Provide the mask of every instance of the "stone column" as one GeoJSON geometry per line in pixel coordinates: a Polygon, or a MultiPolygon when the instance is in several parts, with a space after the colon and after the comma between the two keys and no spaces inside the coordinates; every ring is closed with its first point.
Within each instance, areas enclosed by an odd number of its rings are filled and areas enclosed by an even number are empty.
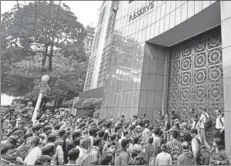
{"type": "Polygon", "coordinates": [[[224,93],[224,105],[225,125],[225,134],[226,150],[229,157],[230,162],[231,160],[231,138],[230,140],[231,134],[231,128],[230,130],[231,124],[231,75],[231,7],[231,1],[220,1],[221,13],[221,21],[222,41],[222,45],[223,61],[223,65],[224,93]]]}

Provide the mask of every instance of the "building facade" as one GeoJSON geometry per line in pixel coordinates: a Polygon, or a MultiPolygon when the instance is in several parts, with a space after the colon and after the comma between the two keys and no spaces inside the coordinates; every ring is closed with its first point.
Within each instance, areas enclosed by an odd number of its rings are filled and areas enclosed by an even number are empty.
{"type": "Polygon", "coordinates": [[[108,43],[112,35],[112,31],[114,28],[113,21],[115,24],[116,12],[116,4],[118,4],[118,2],[114,1],[103,1],[101,8],[100,7],[98,22],[95,33],[95,36],[92,49],[92,53],[89,59],[89,62],[87,74],[85,82],[84,91],[86,91],[97,88],[103,86],[102,79],[101,79],[103,74],[104,77],[106,74],[107,67],[102,67],[101,63],[107,62],[108,56],[105,55],[105,50],[109,50],[108,43]]]}
{"type": "Polygon", "coordinates": [[[227,127],[231,126],[231,83],[231,18],[230,1],[120,1],[116,15],[114,28],[111,32],[110,42],[107,42],[109,47],[98,54],[99,60],[95,67],[100,69],[95,70],[95,82],[93,88],[100,86],[104,86],[103,101],[101,116],[103,118],[118,118],[121,114],[130,119],[135,114],[141,115],[145,113],[152,122],[157,118],[157,114],[160,110],[171,115],[172,111],[178,112],[183,118],[187,119],[191,114],[192,108],[207,108],[210,114],[214,115],[216,109],[222,110],[225,116],[226,138],[226,148],[229,156],[231,159],[231,141],[227,139],[231,136],[231,130],[227,127]],[[107,70],[105,74],[99,74],[100,71],[107,70]],[[106,54],[107,60],[103,59],[106,54]]]}
{"type": "Polygon", "coordinates": [[[84,40],[84,45],[85,51],[87,56],[90,57],[92,49],[93,42],[94,38],[95,28],[90,26],[88,26],[85,28],[86,34],[86,36],[84,40]]]}

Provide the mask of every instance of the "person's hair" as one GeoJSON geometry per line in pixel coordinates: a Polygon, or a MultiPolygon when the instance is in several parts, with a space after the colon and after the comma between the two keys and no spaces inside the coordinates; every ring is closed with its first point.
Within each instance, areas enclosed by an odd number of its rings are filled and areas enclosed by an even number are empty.
{"type": "Polygon", "coordinates": [[[93,128],[89,130],[89,132],[90,136],[95,136],[97,132],[97,129],[93,128]]]}
{"type": "Polygon", "coordinates": [[[42,155],[41,158],[40,158],[43,163],[46,162],[51,162],[51,156],[46,155],[42,155]]]}
{"type": "Polygon", "coordinates": [[[135,163],[135,165],[145,165],[145,160],[143,156],[137,156],[135,163]]]}
{"type": "Polygon", "coordinates": [[[43,165],[43,162],[41,158],[37,158],[39,159],[36,159],[35,164],[36,165],[43,165]]]}
{"type": "Polygon", "coordinates": [[[76,145],[74,146],[79,146],[80,144],[81,139],[79,138],[76,139],[72,142],[76,145]]]}
{"type": "Polygon", "coordinates": [[[46,155],[50,156],[54,154],[55,150],[55,148],[53,144],[52,146],[48,147],[46,147],[42,148],[42,155],[46,155]]]}
{"type": "Polygon", "coordinates": [[[110,134],[110,139],[111,141],[115,141],[117,136],[116,134],[112,134],[111,136],[110,134]]]}
{"type": "Polygon", "coordinates": [[[75,144],[73,143],[67,143],[66,148],[67,152],[74,148],[75,148],[75,144]]]}
{"type": "Polygon", "coordinates": [[[189,149],[189,143],[185,141],[182,143],[182,148],[186,150],[187,149],[189,149]]]}
{"type": "Polygon", "coordinates": [[[79,155],[80,152],[78,148],[74,148],[72,149],[68,152],[68,156],[70,161],[76,161],[78,159],[79,155]]]}
{"type": "Polygon", "coordinates": [[[159,135],[161,130],[159,129],[161,128],[155,128],[154,130],[154,134],[157,135],[159,135]]]}
{"type": "Polygon", "coordinates": [[[222,150],[226,149],[225,148],[224,141],[220,140],[222,139],[216,138],[215,141],[217,148],[219,151],[222,150]]]}
{"type": "Polygon", "coordinates": [[[124,118],[126,116],[122,115],[120,116],[124,118]]]}
{"type": "Polygon", "coordinates": [[[137,115],[133,115],[133,118],[137,119],[137,115]]]}
{"type": "Polygon", "coordinates": [[[123,149],[130,143],[130,139],[123,139],[121,142],[121,146],[123,149]]]}
{"type": "Polygon", "coordinates": [[[133,139],[133,144],[139,144],[140,137],[138,136],[133,139]]]}
{"type": "Polygon", "coordinates": [[[137,150],[133,150],[131,154],[131,156],[134,160],[135,157],[137,157],[139,152],[137,150]]]}
{"type": "Polygon", "coordinates": [[[66,131],[65,130],[61,130],[60,132],[59,130],[59,137],[63,137],[66,133],[66,131]]]}
{"type": "Polygon", "coordinates": [[[148,143],[151,144],[153,143],[153,137],[149,137],[148,139],[148,143]]]}
{"type": "Polygon", "coordinates": [[[202,109],[204,110],[202,111],[207,112],[207,109],[205,108],[202,109]]]}
{"type": "Polygon", "coordinates": [[[167,145],[166,144],[162,144],[161,147],[161,151],[166,152],[167,150],[167,145]]]}
{"type": "Polygon", "coordinates": [[[38,146],[40,141],[39,137],[34,137],[32,141],[30,142],[34,144],[34,146],[38,146]]]}
{"type": "Polygon", "coordinates": [[[113,158],[112,155],[105,154],[107,155],[103,156],[102,157],[101,164],[104,165],[109,165],[110,161],[111,163],[113,158]]]}
{"type": "Polygon", "coordinates": [[[82,135],[81,134],[80,132],[74,132],[72,135],[72,139],[74,140],[82,135]]]}
{"type": "Polygon", "coordinates": [[[103,140],[106,141],[107,141],[109,137],[109,133],[106,132],[104,135],[103,140]]]}
{"type": "Polygon", "coordinates": [[[116,143],[114,142],[109,142],[107,146],[109,148],[112,146],[116,146],[116,143]]]}
{"type": "Polygon", "coordinates": [[[179,136],[179,132],[177,131],[173,131],[172,134],[173,138],[175,138],[175,139],[179,136]]]}
{"type": "Polygon", "coordinates": [[[95,138],[93,142],[94,147],[95,146],[99,146],[100,142],[101,142],[101,138],[95,138]]]}
{"type": "Polygon", "coordinates": [[[219,109],[216,110],[220,113],[221,113],[223,112],[219,109]]]}
{"type": "Polygon", "coordinates": [[[103,130],[101,130],[98,132],[98,136],[101,138],[103,138],[105,133],[103,130]]]}
{"type": "Polygon", "coordinates": [[[196,134],[197,135],[198,134],[198,130],[194,128],[194,129],[191,130],[191,134],[196,134]]]}
{"type": "Polygon", "coordinates": [[[56,141],[56,137],[54,136],[50,137],[52,136],[48,136],[47,139],[48,142],[55,142],[56,141]]]}

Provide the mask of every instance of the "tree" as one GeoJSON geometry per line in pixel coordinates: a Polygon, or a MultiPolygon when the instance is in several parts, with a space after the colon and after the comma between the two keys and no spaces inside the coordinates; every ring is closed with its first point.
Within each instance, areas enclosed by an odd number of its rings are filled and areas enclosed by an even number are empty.
{"type": "Polygon", "coordinates": [[[60,96],[71,98],[77,95],[83,88],[87,65],[87,59],[84,48],[84,38],[86,34],[83,25],[79,22],[77,18],[67,5],[62,5],[60,0],[58,4],[57,4],[52,1],[48,2],[45,1],[41,2],[35,2],[24,6],[19,4],[15,5],[10,11],[3,14],[1,18],[3,31],[1,46],[3,52],[1,66],[2,64],[2,80],[1,84],[5,93],[16,96],[21,96],[26,94],[29,97],[34,98],[38,96],[38,86],[42,75],[47,74],[51,75],[50,85],[52,90],[47,94],[50,99],[60,96]]]}

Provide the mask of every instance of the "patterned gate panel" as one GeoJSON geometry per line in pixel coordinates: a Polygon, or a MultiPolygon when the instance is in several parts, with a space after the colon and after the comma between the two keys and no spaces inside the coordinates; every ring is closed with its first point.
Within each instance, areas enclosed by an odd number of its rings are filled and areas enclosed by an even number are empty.
{"type": "Polygon", "coordinates": [[[170,73],[169,96],[168,107],[170,112],[175,111],[179,113],[182,117],[187,119],[191,114],[191,108],[202,108],[206,107],[213,116],[214,112],[214,109],[221,109],[223,112],[223,80],[222,61],[221,40],[220,29],[218,28],[198,36],[188,41],[182,43],[172,48],[170,73]]]}

